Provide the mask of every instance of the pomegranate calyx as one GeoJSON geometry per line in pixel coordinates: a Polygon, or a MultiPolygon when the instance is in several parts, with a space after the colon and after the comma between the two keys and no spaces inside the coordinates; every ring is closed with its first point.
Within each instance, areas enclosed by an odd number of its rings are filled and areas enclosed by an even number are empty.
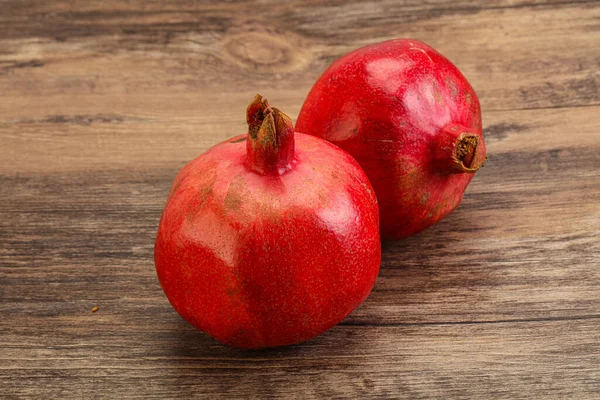
{"type": "Polygon", "coordinates": [[[455,150],[455,156],[457,168],[461,171],[473,173],[477,171],[481,167],[482,167],[486,159],[485,154],[481,158],[483,140],[482,142],[478,136],[469,134],[464,134],[458,141],[455,150]]]}
{"type": "Polygon", "coordinates": [[[475,131],[458,124],[449,124],[443,128],[434,152],[434,158],[437,162],[438,167],[443,171],[451,173],[474,173],[483,166],[486,160],[486,150],[484,141],[475,131]]]}
{"type": "Polygon", "coordinates": [[[246,118],[248,125],[247,156],[247,164],[251,170],[263,175],[280,175],[292,168],[294,161],[294,127],[290,118],[278,109],[269,105],[268,101],[258,93],[247,107],[246,118]]]}

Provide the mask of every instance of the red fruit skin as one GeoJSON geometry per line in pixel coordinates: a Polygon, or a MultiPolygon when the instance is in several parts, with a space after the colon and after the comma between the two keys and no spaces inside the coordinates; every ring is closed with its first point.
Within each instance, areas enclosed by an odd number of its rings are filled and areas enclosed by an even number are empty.
{"type": "Polygon", "coordinates": [[[442,55],[426,44],[415,40],[400,39],[382,42],[359,49],[341,58],[328,68],[314,85],[303,105],[296,124],[296,130],[319,136],[335,144],[350,153],[365,170],[377,194],[380,210],[382,239],[399,239],[417,233],[437,222],[458,207],[467,186],[485,159],[485,145],[483,141],[480,105],[474,90],[456,67],[442,55]],[[472,170],[465,172],[453,167],[453,146],[462,132],[480,138],[472,170]]]}
{"type": "Polygon", "coordinates": [[[256,348],[294,344],[313,338],[337,324],[367,297],[375,282],[381,259],[377,200],[365,174],[351,156],[325,141],[309,135],[295,134],[295,151],[292,168],[280,175],[262,175],[248,167],[246,135],[239,136],[217,145],[186,165],[176,177],[160,222],[155,247],[155,263],[159,280],[166,295],[177,312],[194,326],[226,344],[243,348],[256,348]]]}

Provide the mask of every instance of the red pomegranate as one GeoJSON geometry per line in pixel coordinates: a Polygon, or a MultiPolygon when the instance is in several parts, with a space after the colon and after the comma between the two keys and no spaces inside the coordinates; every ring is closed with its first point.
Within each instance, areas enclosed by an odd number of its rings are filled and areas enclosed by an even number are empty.
{"type": "Polygon", "coordinates": [[[402,238],[418,232],[434,224],[457,208],[467,186],[486,158],[486,151],[482,133],[480,105],[476,94],[460,71],[446,58],[429,46],[419,41],[402,39],[382,42],[359,49],[341,58],[328,68],[315,84],[307,97],[297,120],[296,130],[324,138],[350,153],[364,169],[376,192],[379,202],[381,221],[382,238],[402,238]]]}
{"type": "Polygon", "coordinates": [[[313,338],[337,324],[369,295],[378,273],[381,257],[377,200],[366,176],[354,159],[345,152],[319,138],[294,132],[291,119],[258,95],[247,108],[248,134],[235,137],[215,146],[186,165],[175,178],[160,222],[155,245],[155,263],[159,280],[166,295],[177,312],[194,326],[226,344],[244,348],[254,348],[294,344],[313,338]]]}

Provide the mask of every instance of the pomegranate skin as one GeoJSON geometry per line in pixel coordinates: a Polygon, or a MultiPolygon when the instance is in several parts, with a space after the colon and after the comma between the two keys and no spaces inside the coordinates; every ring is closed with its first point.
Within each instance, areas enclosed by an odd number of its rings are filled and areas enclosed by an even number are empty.
{"type": "Polygon", "coordinates": [[[183,167],[174,181],[160,222],[155,245],[155,263],[160,283],[168,299],[180,315],[194,326],[226,344],[244,349],[288,345],[311,339],[337,324],[366,299],[375,282],[381,259],[377,199],[364,172],[351,156],[323,140],[305,134],[293,134],[293,158],[289,169],[271,174],[256,172],[248,161],[250,135],[240,135],[217,145],[183,167]]]}
{"type": "Polygon", "coordinates": [[[485,144],[483,140],[480,105],[476,93],[458,69],[445,57],[426,44],[416,40],[398,39],[367,46],[341,57],[325,71],[312,88],[303,105],[296,124],[296,130],[324,138],[350,153],[364,169],[374,188],[379,201],[382,239],[397,239],[406,237],[426,229],[456,209],[475,172],[485,162],[485,144]]]}

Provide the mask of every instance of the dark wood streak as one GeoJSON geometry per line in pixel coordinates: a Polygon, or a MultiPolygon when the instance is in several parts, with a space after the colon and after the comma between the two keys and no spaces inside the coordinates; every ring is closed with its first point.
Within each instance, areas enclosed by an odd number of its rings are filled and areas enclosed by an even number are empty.
{"type": "Polygon", "coordinates": [[[119,123],[135,121],[140,121],[140,119],[135,117],[115,114],[76,115],[62,115],[52,115],[37,119],[25,119],[16,121],[17,124],[29,125],[42,124],[62,124],[89,125],[95,123],[119,123]]]}
{"type": "Polygon", "coordinates": [[[531,129],[528,126],[515,123],[501,123],[488,126],[483,130],[485,141],[494,140],[503,140],[507,138],[510,133],[517,133],[524,130],[531,129]]]}
{"type": "Polygon", "coordinates": [[[0,67],[0,72],[5,73],[7,73],[12,70],[20,68],[39,68],[44,66],[45,65],[42,61],[35,59],[31,60],[22,62],[10,62],[6,63],[9,65],[4,65],[0,67]]]}
{"type": "Polygon", "coordinates": [[[0,385],[2,398],[360,398],[597,398],[600,388],[600,196],[599,85],[600,1],[389,1],[168,1],[0,1],[0,385]],[[160,215],[176,173],[185,163],[218,142],[246,132],[244,107],[258,91],[294,117],[316,77],[337,57],[360,46],[395,37],[414,37],[428,42],[456,63],[480,95],[489,162],[477,173],[458,210],[435,226],[404,241],[384,243],[381,271],[371,296],[341,324],[312,341],[291,347],[248,352],[225,347],[185,323],[164,298],[153,267],[153,244],[160,215]]]}

